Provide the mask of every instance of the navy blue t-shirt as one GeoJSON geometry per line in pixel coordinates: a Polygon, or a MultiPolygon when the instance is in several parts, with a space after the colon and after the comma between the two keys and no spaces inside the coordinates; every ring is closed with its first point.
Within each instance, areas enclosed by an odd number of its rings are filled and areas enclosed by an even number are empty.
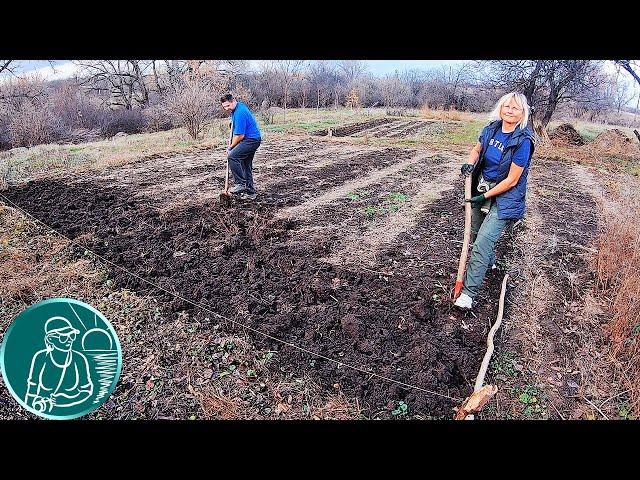
{"type": "Polygon", "coordinates": [[[250,139],[261,139],[261,133],[254,117],[246,105],[242,102],[237,102],[237,104],[231,115],[234,135],[245,135],[245,138],[250,139]]]}
{"type": "MultiPolygon", "coordinates": [[[[500,127],[490,140],[485,155],[485,163],[482,175],[488,181],[495,181],[499,172],[499,163],[503,152],[511,137],[513,132],[503,133],[500,127]]],[[[512,157],[512,162],[519,166],[524,168],[528,166],[530,154],[531,144],[530,140],[525,139],[515,151],[512,157]]]]}

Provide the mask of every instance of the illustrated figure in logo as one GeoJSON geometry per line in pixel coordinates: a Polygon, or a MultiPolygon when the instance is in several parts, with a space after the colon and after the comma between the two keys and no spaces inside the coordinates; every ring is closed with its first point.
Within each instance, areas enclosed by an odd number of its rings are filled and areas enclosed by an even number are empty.
{"type": "Polygon", "coordinates": [[[67,318],[60,316],[55,316],[48,319],[45,324],[45,335],[44,340],[46,348],[35,353],[32,360],[28,380],[25,402],[39,412],[51,412],[54,407],[69,407],[80,404],[91,397],[94,387],[89,370],[89,365],[86,357],[82,353],[73,350],[73,344],[80,331],[73,327],[67,318]]]}

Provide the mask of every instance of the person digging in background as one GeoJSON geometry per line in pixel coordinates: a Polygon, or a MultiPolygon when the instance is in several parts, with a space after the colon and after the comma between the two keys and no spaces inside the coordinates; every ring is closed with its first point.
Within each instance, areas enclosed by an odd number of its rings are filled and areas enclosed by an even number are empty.
{"type": "Polygon", "coordinates": [[[529,166],[534,150],[534,134],[528,126],[530,108],[524,95],[517,92],[511,92],[500,98],[490,115],[491,122],[482,130],[477,143],[470,152],[467,162],[461,166],[461,171],[464,176],[472,175],[472,198],[464,200],[472,204],[472,224],[471,229],[473,246],[469,263],[463,282],[462,292],[453,305],[465,309],[471,309],[475,298],[489,266],[495,263],[495,246],[502,232],[509,226],[524,215],[526,190],[529,166]]]}
{"type": "Polygon", "coordinates": [[[261,134],[255,118],[247,106],[242,102],[237,101],[232,94],[228,93],[220,98],[222,108],[226,111],[231,112],[231,120],[232,136],[227,151],[229,167],[233,175],[235,185],[228,192],[234,195],[238,195],[244,199],[255,199],[257,195],[254,185],[252,172],[254,155],[261,143],[261,134]]]}

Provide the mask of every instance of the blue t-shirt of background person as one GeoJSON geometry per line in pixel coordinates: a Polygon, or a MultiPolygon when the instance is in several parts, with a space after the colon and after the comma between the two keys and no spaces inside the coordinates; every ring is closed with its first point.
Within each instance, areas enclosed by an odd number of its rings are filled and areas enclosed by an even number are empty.
{"type": "Polygon", "coordinates": [[[238,101],[236,107],[231,114],[234,135],[245,135],[245,138],[250,139],[261,139],[261,134],[256,121],[254,117],[246,105],[242,102],[238,101]]]}
{"type": "MultiPolygon", "coordinates": [[[[485,180],[490,181],[495,181],[499,171],[499,164],[505,147],[508,143],[511,137],[513,132],[505,133],[499,128],[493,137],[489,140],[489,144],[485,153],[485,165],[482,174],[485,180]]],[[[512,162],[519,166],[524,168],[528,165],[531,142],[528,140],[524,140],[514,153],[512,158],[512,162]]]]}

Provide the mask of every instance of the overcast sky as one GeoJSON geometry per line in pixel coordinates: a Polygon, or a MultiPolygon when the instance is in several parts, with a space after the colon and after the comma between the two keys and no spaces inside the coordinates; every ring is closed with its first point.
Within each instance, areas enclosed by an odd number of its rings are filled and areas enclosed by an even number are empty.
{"type": "MultiPolygon", "coordinates": [[[[465,61],[457,60],[366,60],[368,71],[375,75],[383,75],[397,71],[401,72],[406,70],[415,69],[427,69],[441,66],[442,65],[454,65],[463,63],[465,61]]],[[[45,77],[50,79],[67,77],[72,75],[75,70],[75,66],[68,60],[55,60],[51,61],[55,68],[56,72],[54,73],[50,65],[49,61],[43,60],[32,61],[24,60],[19,61],[21,73],[32,72],[38,71],[45,77]]],[[[254,67],[259,65],[260,61],[250,61],[251,65],[254,67]]]]}

